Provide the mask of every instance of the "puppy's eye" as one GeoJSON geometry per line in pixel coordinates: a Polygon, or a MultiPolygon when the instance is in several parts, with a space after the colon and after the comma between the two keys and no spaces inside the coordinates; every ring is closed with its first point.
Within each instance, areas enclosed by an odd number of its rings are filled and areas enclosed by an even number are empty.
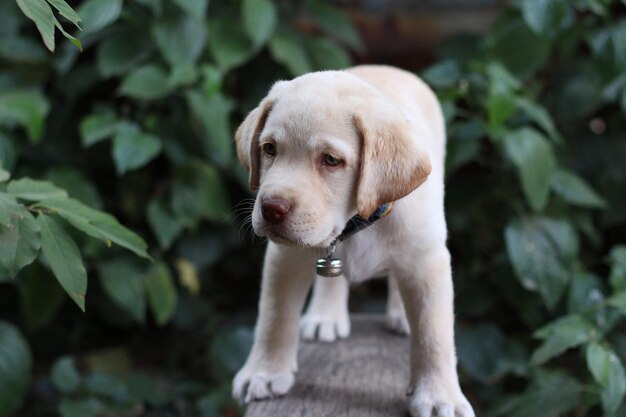
{"type": "Polygon", "coordinates": [[[272,157],[276,155],[276,147],[273,143],[269,143],[269,142],[262,145],[263,152],[267,155],[272,157]]]}
{"type": "Polygon", "coordinates": [[[323,164],[330,167],[337,167],[343,164],[343,160],[340,159],[333,156],[329,154],[325,154],[322,159],[323,164]]]}

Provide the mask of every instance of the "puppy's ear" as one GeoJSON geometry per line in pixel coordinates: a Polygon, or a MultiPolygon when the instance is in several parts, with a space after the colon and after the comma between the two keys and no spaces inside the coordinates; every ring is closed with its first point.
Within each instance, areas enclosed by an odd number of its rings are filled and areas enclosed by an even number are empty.
{"type": "MultiPolygon", "coordinates": [[[[357,189],[357,207],[360,216],[367,218],[382,204],[400,199],[413,191],[426,180],[431,170],[430,160],[426,151],[419,146],[408,121],[384,103],[385,109],[367,110],[359,112],[353,116],[353,121],[361,138],[361,148],[360,171],[357,189]]],[[[372,104],[369,109],[378,107],[372,104]]]]}
{"type": "Polygon", "coordinates": [[[259,176],[260,154],[258,143],[259,137],[265,125],[268,116],[273,105],[273,100],[265,99],[260,103],[258,107],[251,111],[236,131],[235,136],[236,145],[238,158],[242,165],[250,172],[249,181],[249,187],[251,191],[256,191],[259,186],[259,176]]]}

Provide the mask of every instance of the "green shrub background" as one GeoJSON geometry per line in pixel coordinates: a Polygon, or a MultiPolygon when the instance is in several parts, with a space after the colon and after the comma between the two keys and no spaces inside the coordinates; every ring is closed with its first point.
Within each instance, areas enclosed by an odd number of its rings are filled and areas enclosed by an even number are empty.
{"type": "MultiPolygon", "coordinates": [[[[60,1],[0,1],[0,416],[233,416],[241,410],[230,398],[230,379],[249,350],[263,246],[244,224],[251,203],[246,176],[234,157],[233,129],[277,79],[286,79],[312,70],[345,68],[367,47],[343,12],[323,1],[209,0],[88,0],[74,4],[78,17],[60,1]],[[66,41],[52,17],[70,38],[66,41]]],[[[438,60],[421,74],[438,92],[448,122],[447,213],[455,271],[458,357],[463,387],[480,416],[624,416],[626,337],[626,3],[614,0],[524,0],[504,9],[485,36],[455,35],[437,48],[438,60]]],[[[381,296],[374,286],[372,306],[381,296]]]]}

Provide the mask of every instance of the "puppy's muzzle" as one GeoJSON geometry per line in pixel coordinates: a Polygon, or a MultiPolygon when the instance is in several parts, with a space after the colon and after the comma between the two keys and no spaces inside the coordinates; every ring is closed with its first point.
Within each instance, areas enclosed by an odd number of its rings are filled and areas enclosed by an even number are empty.
{"type": "Polygon", "coordinates": [[[275,226],[282,224],[286,221],[293,207],[292,203],[285,199],[274,196],[263,197],[261,203],[262,203],[261,210],[264,220],[268,223],[275,226]]]}

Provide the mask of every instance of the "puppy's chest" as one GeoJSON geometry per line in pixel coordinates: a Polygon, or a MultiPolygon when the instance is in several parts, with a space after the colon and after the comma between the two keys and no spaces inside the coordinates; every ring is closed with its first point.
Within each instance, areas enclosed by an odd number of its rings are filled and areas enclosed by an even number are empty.
{"type": "Polygon", "coordinates": [[[364,230],[342,242],[338,246],[336,254],[342,261],[344,269],[344,274],[350,282],[360,282],[378,276],[384,275],[389,266],[387,261],[388,259],[387,249],[384,243],[377,240],[375,234],[367,230],[364,230]]]}

